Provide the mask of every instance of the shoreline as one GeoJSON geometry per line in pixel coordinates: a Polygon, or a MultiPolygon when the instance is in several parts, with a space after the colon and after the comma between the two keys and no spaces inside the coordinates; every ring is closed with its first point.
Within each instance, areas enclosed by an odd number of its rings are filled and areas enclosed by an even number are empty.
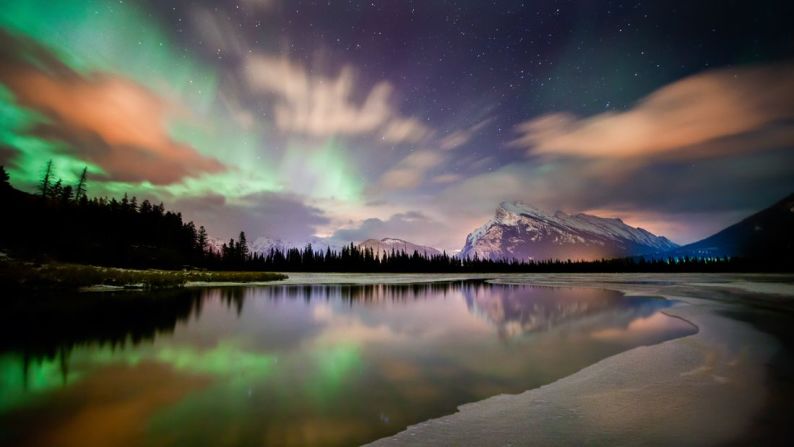
{"type": "Polygon", "coordinates": [[[85,292],[98,292],[128,290],[148,290],[190,286],[194,283],[200,283],[207,286],[221,285],[233,283],[238,285],[257,284],[288,279],[283,273],[247,271],[166,270],[160,269],[133,269],[88,265],[84,264],[54,263],[37,264],[29,262],[15,261],[1,261],[0,266],[0,285],[11,290],[77,290],[85,292]]]}
{"type": "Polygon", "coordinates": [[[556,287],[589,287],[621,291],[627,295],[658,296],[681,303],[664,312],[698,326],[697,334],[623,352],[552,383],[514,395],[500,395],[460,406],[456,413],[420,423],[367,445],[544,445],[591,443],[609,445],[748,445],[778,445],[794,437],[789,403],[794,397],[794,278],[791,274],[725,273],[637,274],[448,274],[444,275],[392,274],[375,275],[291,273],[289,279],[272,285],[410,283],[474,279],[498,283],[517,283],[556,287]],[[617,408],[610,419],[589,425],[581,419],[582,411],[601,416],[617,408]],[[600,407],[597,402],[612,394],[620,396],[600,407]],[[665,421],[663,428],[658,427],[658,421],[665,421]],[[617,376],[618,384],[609,382],[617,376]]]}
{"type": "Polygon", "coordinates": [[[701,445],[759,443],[767,445],[786,440],[792,428],[785,414],[778,414],[791,396],[776,396],[781,389],[790,392],[789,377],[780,377],[782,366],[791,365],[790,354],[779,334],[775,335],[754,318],[754,306],[771,301],[786,309],[794,309],[794,277],[771,275],[756,276],[749,281],[736,275],[664,275],[665,284],[647,280],[647,275],[611,275],[512,275],[499,275],[491,281],[502,283],[530,283],[541,286],[576,286],[606,288],[632,295],[656,295],[682,303],[665,311],[669,316],[682,318],[699,328],[696,334],[649,346],[638,347],[608,358],[552,383],[514,395],[499,395],[477,402],[461,405],[456,413],[413,425],[393,436],[380,439],[370,444],[374,446],[409,445],[563,445],[585,443],[603,445],[701,445]],[[755,325],[729,315],[730,311],[755,321],[755,325]],[[705,279],[708,285],[692,285],[695,278],[705,279]],[[752,298],[741,297],[736,291],[747,294],[749,289],[752,298]],[[743,287],[731,287],[738,279],[743,287]],[[769,280],[777,281],[775,287],[769,287],[769,280]],[[770,290],[787,294],[770,294],[770,290]]]}

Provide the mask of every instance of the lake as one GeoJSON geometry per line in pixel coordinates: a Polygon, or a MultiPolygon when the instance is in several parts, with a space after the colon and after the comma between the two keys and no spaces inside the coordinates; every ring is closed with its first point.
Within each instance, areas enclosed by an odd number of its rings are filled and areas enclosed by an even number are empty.
{"type": "Polygon", "coordinates": [[[18,296],[5,299],[0,328],[0,443],[7,445],[75,446],[176,445],[205,446],[228,445],[356,445],[394,434],[417,422],[455,412],[458,405],[503,393],[516,393],[547,384],[622,351],[695,333],[697,329],[686,321],[662,313],[674,302],[650,296],[626,296],[616,291],[582,288],[557,288],[491,284],[480,281],[453,281],[441,283],[350,285],[276,285],[248,288],[183,289],[157,293],[139,292],[91,293],[56,296],[18,296]]]}

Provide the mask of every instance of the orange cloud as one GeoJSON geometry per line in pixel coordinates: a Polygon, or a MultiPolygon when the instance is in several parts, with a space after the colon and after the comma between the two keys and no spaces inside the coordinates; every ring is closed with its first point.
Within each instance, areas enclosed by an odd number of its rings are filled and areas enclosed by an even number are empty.
{"type": "Polygon", "coordinates": [[[396,166],[384,173],[380,180],[380,185],[391,190],[415,188],[423,182],[427,172],[444,162],[444,157],[438,153],[430,150],[421,150],[412,153],[399,162],[396,166]]]}
{"type": "Polygon", "coordinates": [[[791,145],[794,135],[789,131],[782,134],[772,126],[794,119],[794,66],[789,65],[715,70],[692,76],[663,87],[642,100],[632,109],[622,113],[609,112],[582,119],[568,114],[550,114],[518,125],[517,129],[522,135],[512,144],[528,149],[531,153],[567,155],[595,158],[625,158],[664,154],[668,156],[682,157],[699,156],[710,142],[736,137],[743,137],[743,145],[720,145],[722,150],[752,150],[766,148],[781,142],[781,137],[791,145]]]}
{"type": "Polygon", "coordinates": [[[0,52],[0,79],[14,94],[20,104],[40,112],[48,118],[48,122],[35,128],[37,136],[64,141],[79,157],[100,165],[113,180],[148,181],[157,184],[173,183],[187,176],[205,172],[219,172],[225,167],[217,160],[203,156],[191,147],[174,141],[168,134],[166,123],[176,107],[146,88],[130,80],[114,75],[83,76],[66,67],[44,49],[37,47],[31,60],[31,43],[21,44],[18,39],[8,36],[0,36],[0,42],[6,48],[0,52]]]}

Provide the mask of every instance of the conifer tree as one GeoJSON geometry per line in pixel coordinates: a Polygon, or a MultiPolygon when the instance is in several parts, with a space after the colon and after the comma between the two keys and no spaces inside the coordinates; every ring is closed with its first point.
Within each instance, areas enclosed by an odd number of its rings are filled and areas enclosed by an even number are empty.
{"type": "Polygon", "coordinates": [[[55,182],[55,184],[50,187],[47,195],[50,199],[55,200],[59,199],[62,193],[63,188],[62,181],[63,180],[59,179],[55,182]]]}
{"type": "Polygon", "coordinates": [[[207,248],[208,238],[206,230],[203,225],[199,227],[198,234],[198,238],[197,242],[200,253],[204,254],[207,248]]]}
{"type": "Polygon", "coordinates": [[[50,185],[52,178],[52,167],[53,163],[52,160],[49,160],[46,166],[44,175],[40,183],[39,189],[42,197],[47,198],[50,191],[50,185]]]}
{"type": "Polygon", "coordinates": [[[244,263],[248,258],[249,250],[245,233],[241,231],[239,237],[239,253],[240,261],[244,263]]]}
{"type": "Polygon", "coordinates": [[[71,185],[66,185],[68,186],[63,187],[60,194],[59,199],[63,204],[67,204],[71,201],[73,194],[73,190],[71,185]]]}
{"type": "Polygon", "coordinates": [[[82,198],[87,197],[87,167],[84,167],[79,180],[75,188],[74,200],[79,202],[82,198]]]}
{"type": "Polygon", "coordinates": [[[144,200],[141,204],[139,210],[141,214],[146,215],[151,213],[153,209],[153,208],[150,201],[148,200],[144,200]]]}
{"type": "Polygon", "coordinates": [[[5,189],[10,187],[10,181],[9,183],[10,178],[4,166],[0,165],[0,189],[5,189]]]}

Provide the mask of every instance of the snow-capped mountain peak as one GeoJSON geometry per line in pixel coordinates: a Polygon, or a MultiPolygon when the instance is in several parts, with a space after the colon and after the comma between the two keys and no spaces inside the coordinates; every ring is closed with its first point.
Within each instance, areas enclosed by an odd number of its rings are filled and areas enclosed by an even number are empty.
{"type": "Polygon", "coordinates": [[[543,218],[548,216],[548,213],[542,210],[520,202],[501,202],[496,211],[496,220],[498,220],[502,223],[509,224],[513,223],[522,216],[527,216],[543,218]]]}
{"type": "Polygon", "coordinates": [[[606,257],[627,256],[672,249],[678,246],[666,238],[654,235],[646,230],[629,226],[617,218],[605,218],[581,213],[572,215],[559,211],[550,213],[520,202],[502,202],[495,212],[495,217],[469,235],[461,254],[465,257],[476,256],[489,259],[595,259],[606,257]]]}

